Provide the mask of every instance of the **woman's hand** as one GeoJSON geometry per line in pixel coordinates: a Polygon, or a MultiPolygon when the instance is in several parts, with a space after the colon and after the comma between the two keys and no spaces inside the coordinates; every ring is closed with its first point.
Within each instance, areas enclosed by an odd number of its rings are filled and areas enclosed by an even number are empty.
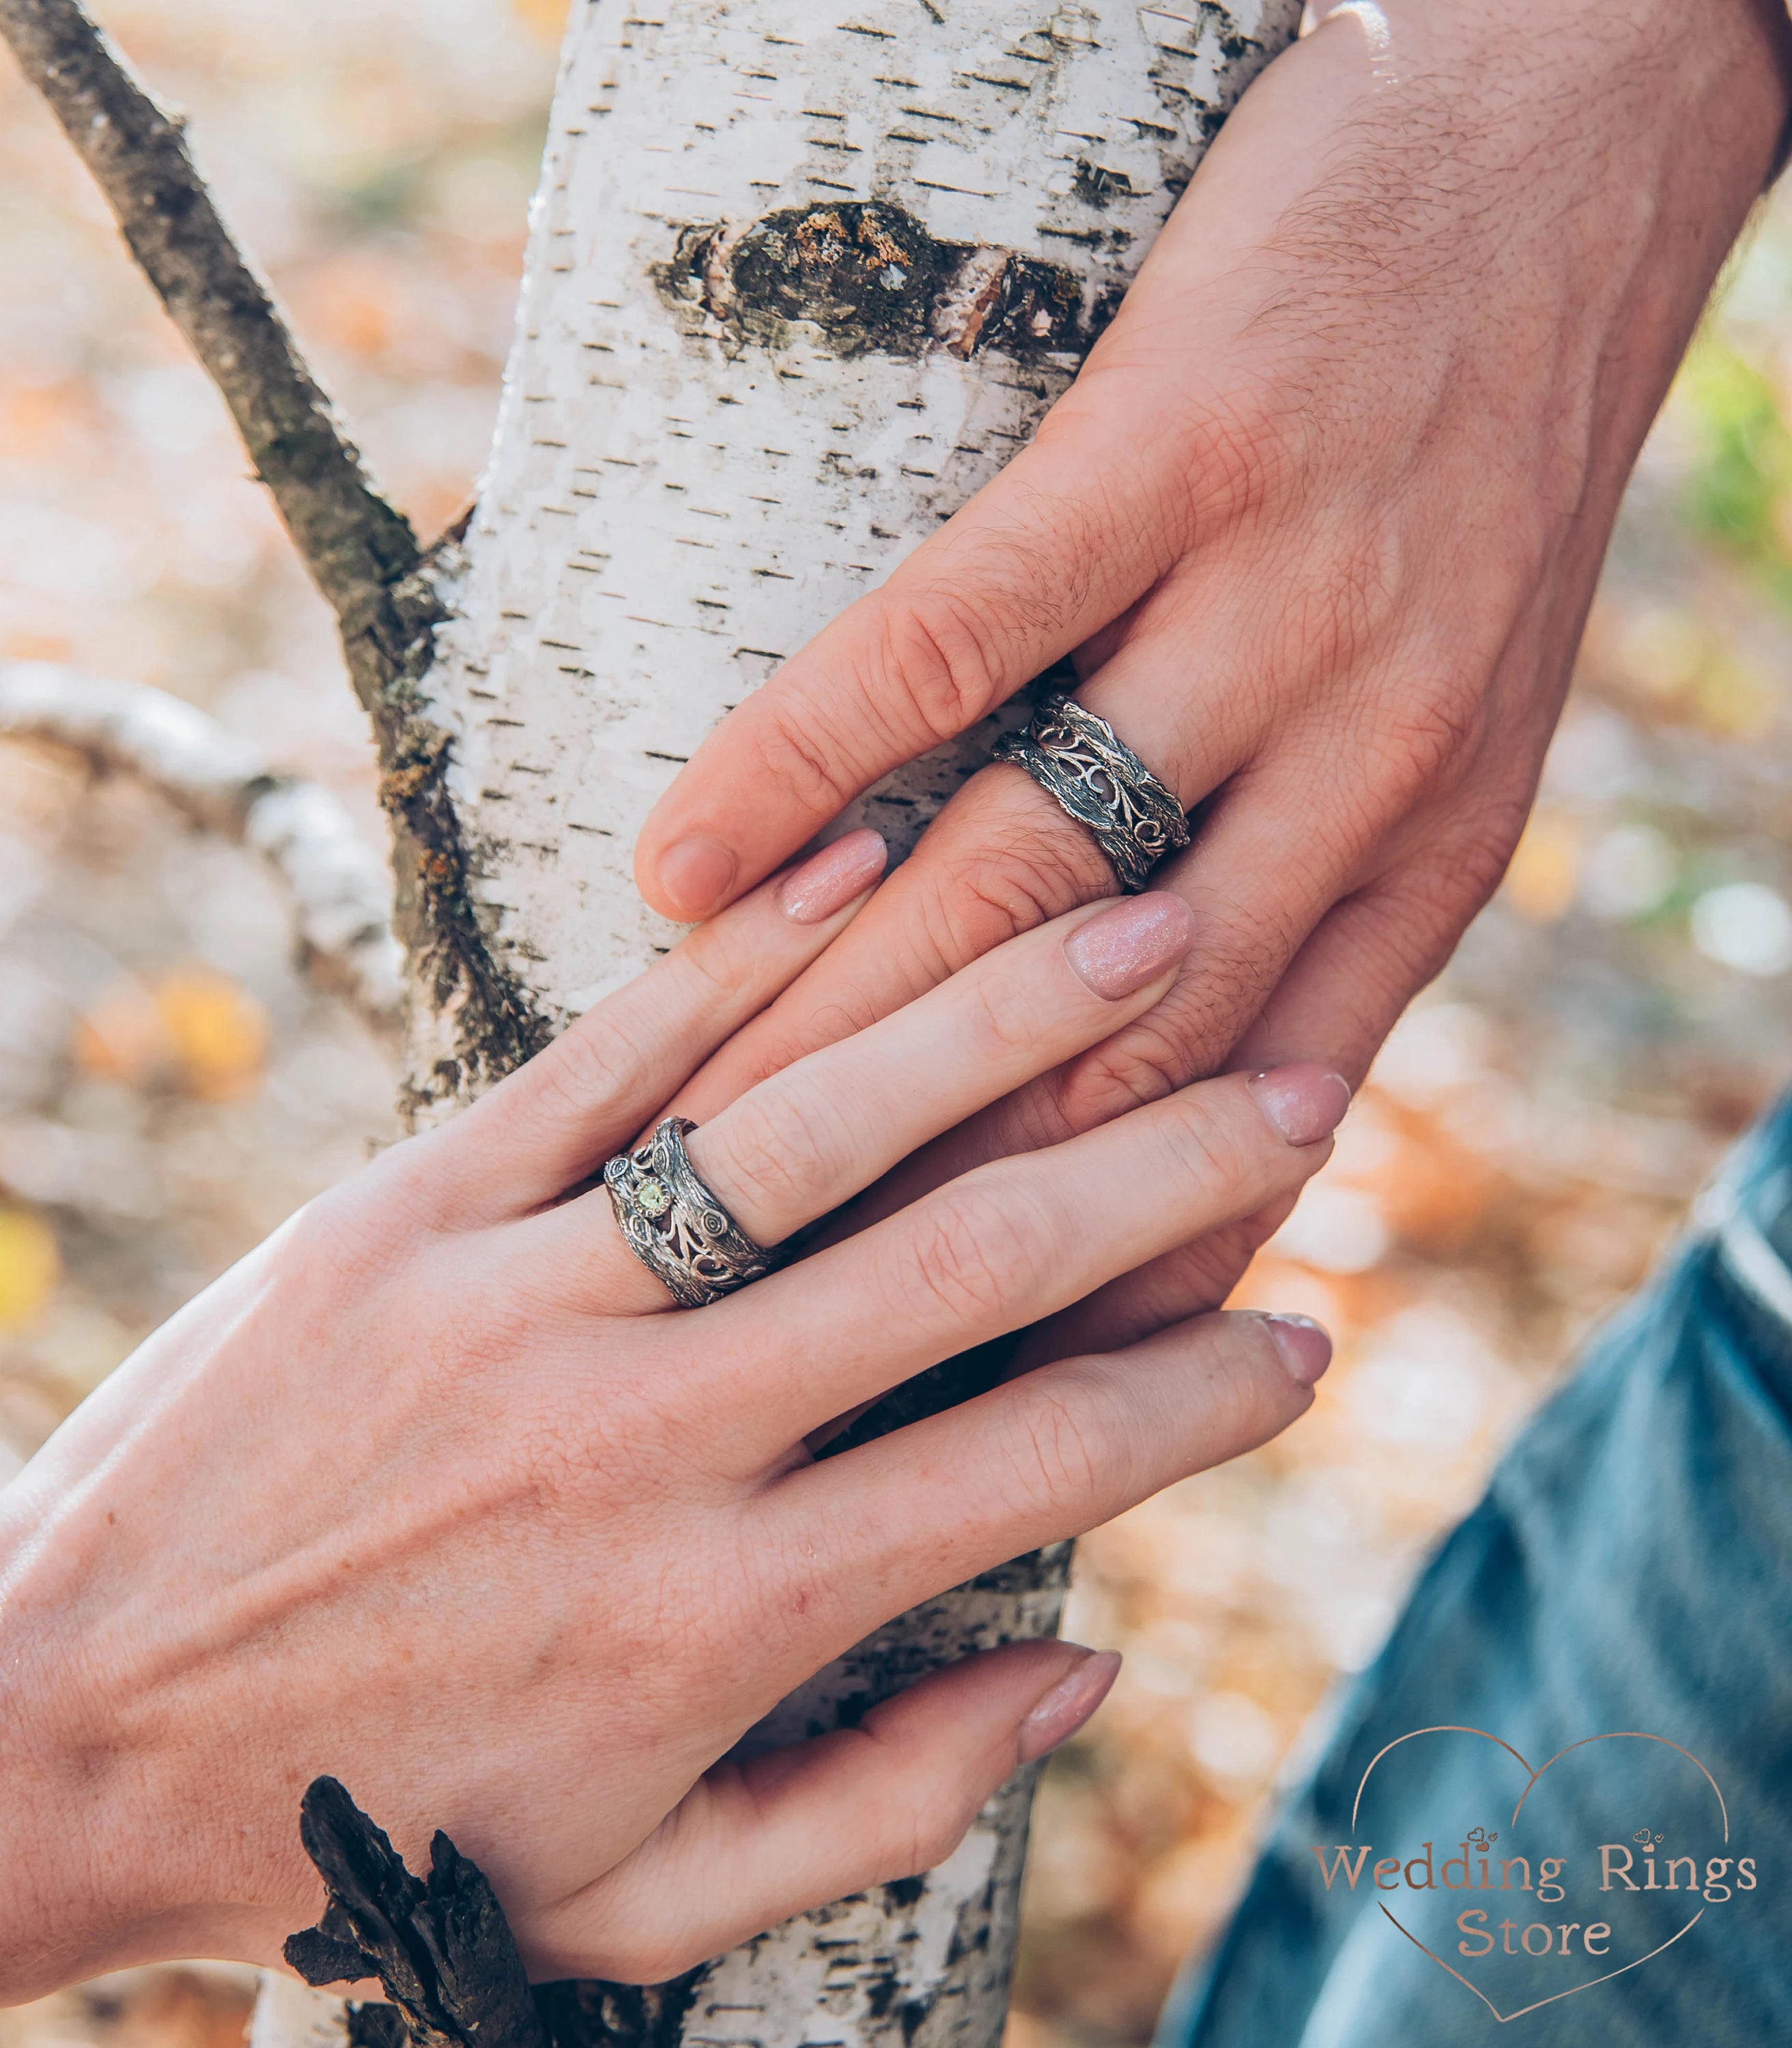
{"type": "MultiPolygon", "coordinates": [[[[702,916],[791,851],[890,768],[964,728],[1066,654],[1085,679],[1079,692],[1200,815],[1196,844],[1158,875],[1196,911],[1197,937],[1166,1001],[988,1117],[954,1162],[1063,1138],[1208,1071],[1322,1052],[1354,1079],[1500,877],[1527,811],[1623,483],[1720,262],[1769,170],[1786,113],[1788,33],[1783,0],[1350,0],[1268,68],[1230,118],[1080,378],[1004,473],[723,722],[654,811],[636,854],[643,893],[673,915],[702,916]]],[[[998,941],[1115,886],[1094,840],[1014,766],[998,766],[966,785],[851,933],[718,1060],[688,1097],[696,1115],[801,1053],[906,1000],[998,941]]],[[[1166,1313],[1222,1296],[1259,1231],[1191,1256],[1189,1288],[1156,1290],[1166,1313]]]]}
{"type": "MultiPolygon", "coordinates": [[[[641,1131],[695,1065],[809,964],[858,910],[882,862],[875,835],[855,834],[737,904],[449,1126],[398,1146],[299,1216],[148,1342],[0,1495],[0,2000],[149,1957],[200,1953],[270,1961],[322,1901],[296,1838],[299,1794],[315,1774],[338,1776],[413,1858],[438,1825],[491,1875],[535,1975],[660,1980],[802,1908],[938,1860],[996,1785],[1087,1718],[1116,1660],[1037,1642],[968,1659],[875,1709],[859,1728],[743,1763],[720,1759],[796,1684],[897,1612],[1029,1547],[1086,1529],[1187,1472],[1265,1440],[1304,1410],[1329,1346],[1311,1325],[1210,1315],[1119,1352],[1061,1357],[957,1409],[816,1463],[803,1446],[833,1418],[953,1352],[1052,1314],[1139,1261],[1292,1194],[1323,1159],[1348,1091],[1319,1066],[1203,1084],[1067,1145],[973,1170],[721,1302],[682,1314],[623,1245],[594,1169],[641,1131]]],[[[772,1243],[833,1208],[929,1139],[1160,1001],[1194,932],[1175,897],[1071,913],[993,953],[902,1011],[751,1090],[689,1138],[692,1161],[745,1228],[772,1243]]]]}

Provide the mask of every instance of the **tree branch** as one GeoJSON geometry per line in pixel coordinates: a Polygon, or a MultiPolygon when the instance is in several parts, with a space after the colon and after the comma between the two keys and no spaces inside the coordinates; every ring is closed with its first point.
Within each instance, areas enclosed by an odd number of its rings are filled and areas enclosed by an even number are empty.
{"type": "Polygon", "coordinates": [[[48,662],[0,664],[0,736],[50,742],[78,751],[98,774],[126,774],[153,789],[196,827],[231,839],[261,855],[290,892],[308,968],[320,983],[346,998],[368,1022],[383,1033],[396,1026],[401,995],[399,951],[390,929],[390,880],[339,800],[321,785],[275,774],[256,748],[232,735],[195,707],[153,687],[94,678],[48,662]]]}
{"type": "MultiPolygon", "coordinates": [[[[186,149],[180,122],[156,106],[76,0],[0,0],[0,32],[92,171],[138,262],[228,404],[258,472],[270,489],[315,580],[337,614],[350,680],[371,720],[382,774],[380,795],[394,825],[398,929],[438,1004],[459,1004],[461,1033],[474,1067],[502,1072],[545,1044],[550,1030],[514,974],[494,953],[473,896],[474,861],[445,779],[451,740],[430,716],[421,682],[432,661],[434,631],[451,611],[459,529],[421,551],[409,523],[380,495],[305,364],[266,286],[236,246],[186,149]]],[[[316,844],[316,833],[300,831],[298,844],[316,844]]]]}
{"type": "Polygon", "coordinates": [[[76,0],[0,0],[0,28],[28,78],[47,101],[96,180],[138,262],[228,404],[256,469],[270,491],[313,577],[342,621],[346,638],[362,630],[387,590],[417,564],[420,551],[410,524],[378,491],[300,353],[267,288],[239,249],[186,148],[180,121],[158,107],[76,0]]]}

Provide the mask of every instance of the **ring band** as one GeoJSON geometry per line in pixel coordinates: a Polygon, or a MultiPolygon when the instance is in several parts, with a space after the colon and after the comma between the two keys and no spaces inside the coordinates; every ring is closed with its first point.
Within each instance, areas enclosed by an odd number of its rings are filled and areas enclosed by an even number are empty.
{"type": "Polygon", "coordinates": [[[993,749],[992,759],[1018,764],[1074,819],[1091,831],[1127,893],[1138,893],[1160,860],[1191,843],[1186,813],[1175,796],[1119,738],[1107,722],[1065,694],[1054,693],[1040,701],[1026,727],[1004,735],[993,749]]]}
{"type": "Polygon", "coordinates": [[[668,1116],[643,1145],[609,1159],[603,1173],[623,1240],[646,1266],[664,1284],[680,1308],[701,1307],[766,1275],[779,1263],[777,1252],[761,1247],[743,1232],[694,1169],[685,1147],[684,1135],[697,1127],[688,1119],[668,1116]]]}

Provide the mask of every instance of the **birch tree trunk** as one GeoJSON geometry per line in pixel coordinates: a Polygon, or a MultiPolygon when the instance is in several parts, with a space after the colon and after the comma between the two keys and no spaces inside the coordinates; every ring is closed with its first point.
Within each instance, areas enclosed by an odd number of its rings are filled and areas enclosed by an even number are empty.
{"type": "MultiPolygon", "coordinates": [[[[425,973],[416,980],[409,1085],[419,1115],[437,1114],[583,1010],[676,936],[641,906],[629,875],[631,845],[652,802],[714,723],[992,475],[1067,386],[1237,94],[1296,29],[1299,0],[1167,0],[1159,7],[1077,0],[1037,10],[958,0],[574,0],[491,467],[458,560],[442,564],[448,615],[422,688],[427,718],[448,736],[445,786],[500,1007],[425,973]]],[[[659,2048],[781,2048],[834,2042],[862,2048],[993,2048],[1004,2019],[1033,1773],[994,1798],[958,1853],[941,1870],[793,1922],[660,1993],[566,1992],[556,2030],[590,2037],[598,2021],[659,2048]]],[[[787,1701],[762,1734],[778,1741],[820,1731],[968,1650],[1056,1629],[1069,1546],[1014,1563],[901,1619],[787,1701]]],[[[987,730],[890,778],[859,807],[901,853],[989,746],[987,730]]],[[[301,2048],[297,2032],[266,2026],[256,2048],[301,2048]]]]}
{"type": "MultiPolygon", "coordinates": [[[[628,867],[636,831],[677,766],[724,712],[991,476],[1066,386],[1237,94],[1295,31],[1300,0],[1066,0],[1033,12],[984,0],[574,0],[492,462],[467,532],[426,554],[371,626],[341,603],[351,669],[376,722],[398,839],[399,918],[412,949],[408,1096],[419,1119],[443,1115],[536,1048],[676,936],[638,903],[628,867]],[[398,658],[405,630],[424,653],[398,658]]],[[[550,2021],[562,2044],[619,2034],[656,2048],[991,2047],[1003,2026],[1031,1783],[1025,1772],[991,1802],[958,1853],[939,1871],[812,1914],[658,1991],[568,1986],[552,1994],[550,2021]]],[[[1018,1561],[909,1614],[817,1678],[759,1732],[770,1742],[819,1732],[968,1650],[1056,1628],[1069,1546],[1018,1561]]],[[[901,852],[988,747],[987,730],[890,778],[859,807],[901,852]]],[[[270,1983],[256,2017],[254,2048],[325,2048],[358,2024],[320,1995],[270,1983]]]]}

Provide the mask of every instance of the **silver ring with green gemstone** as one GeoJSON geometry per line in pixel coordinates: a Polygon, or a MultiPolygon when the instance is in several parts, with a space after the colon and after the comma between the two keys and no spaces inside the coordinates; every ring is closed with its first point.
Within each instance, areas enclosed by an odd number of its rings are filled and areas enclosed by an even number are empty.
{"type": "Polygon", "coordinates": [[[603,1173],[624,1242],[668,1290],[680,1308],[701,1307],[764,1276],[780,1262],[777,1251],[761,1247],[743,1232],[696,1172],[685,1149],[685,1135],[697,1127],[688,1119],[667,1117],[643,1145],[611,1158],[603,1173]]]}

